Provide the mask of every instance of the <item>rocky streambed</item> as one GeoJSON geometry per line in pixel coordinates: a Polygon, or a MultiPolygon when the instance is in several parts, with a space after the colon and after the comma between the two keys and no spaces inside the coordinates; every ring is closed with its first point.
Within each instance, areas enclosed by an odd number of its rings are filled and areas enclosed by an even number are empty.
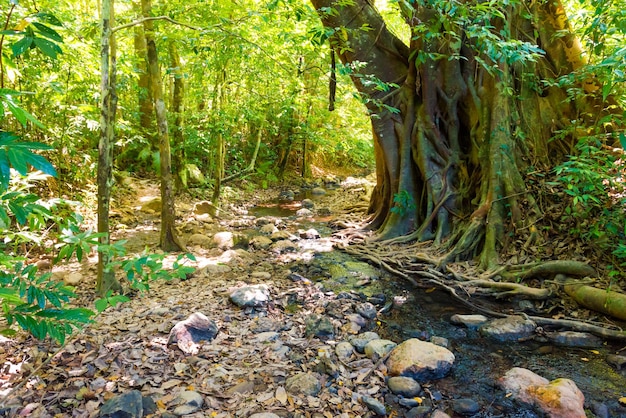
{"type": "MultiPolygon", "coordinates": [[[[282,213],[271,212],[272,202],[263,206],[263,213],[248,213],[229,220],[217,219],[193,209],[203,205],[190,205],[191,220],[183,227],[190,250],[195,254],[197,271],[190,279],[152,283],[149,292],[108,310],[41,369],[34,369],[55,352],[51,346],[8,340],[1,343],[6,371],[1,381],[4,398],[0,416],[67,417],[311,417],[578,417],[625,417],[626,375],[621,347],[588,336],[540,329],[523,316],[502,320],[475,315],[435,288],[413,289],[383,271],[332,248],[331,229],[319,218],[335,211],[328,202],[338,197],[322,194],[304,209],[295,192],[291,208],[279,207],[282,213]],[[11,387],[22,380],[27,384],[9,394],[11,387]]],[[[359,184],[340,187],[340,194],[358,193],[359,184]]],[[[125,230],[131,239],[139,228],[125,230]]],[[[94,271],[86,266],[85,277],[94,271]]],[[[142,235],[148,228],[141,222],[142,235]]]]}

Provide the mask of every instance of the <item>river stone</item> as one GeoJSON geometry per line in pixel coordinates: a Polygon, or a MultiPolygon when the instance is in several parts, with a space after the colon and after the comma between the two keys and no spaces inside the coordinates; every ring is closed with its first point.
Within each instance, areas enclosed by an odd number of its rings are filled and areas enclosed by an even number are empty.
{"type": "Polygon", "coordinates": [[[537,325],[532,320],[523,318],[523,317],[514,315],[509,317],[496,319],[487,323],[480,327],[480,332],[484,335],[501,342],[514,341],[519,341],[527,338],[533,335],[537,325]]]}
{"type": "Polygon", "coordinates": [[[422,341],[418,339],[408,339],[393,349],[386,363],[389,371],[389,376],[406,376],[411,377],[420,382],[444,377],[450,370],[454,362],[455,358],[454,354],[447,349],[428,342],[422,341]]]}
{"type": "Polygon", "coordinates": [[[142,418],[144,414],[143,404],[143,400],[141,392],[137,390],[131,390],[131,391],[114,397],[107,401],[102,407],[98,417],[105,418],[121,417],[132,418],[142,418]]]}
{"type": "Polygon", "coordinates": [[[547,338],[555,344],[561,346],[574,347],[593,348],[601,346],[603,342],[600,338],[588,333],[571,331],[564,331],[562,332],[556,332],[546,333],[547,338]]]}
{"type": "Polygon", "coordinates": [[[320,233],[316,230],[313,228],[311,228],[305,231],[299,231],[299,234],[300,238],[305,239],[316,239],[320,238],[320,233]]]}
{"type": "Polygon", "coordinates": [[[260,236],[255,236],[251,238],[249,242],[249,246],[256,249],[263,249],[265,250],[269,248],[272,244],[273,243],[271,239],[265,236],[259,235],[260,236]]]}
{"type": "Polygon", "coordinates": [[[316,187],[312,189],[311,194],[315,196],[321,196],[326,194],[326,190],[320,187],[316,187]]]}
{"type": "Polygon", "coordinates": [[[177,323],[170,331],[168,339],[168,344],[173,343],[177,343],[179,348],[185,353],[194,355],[199,352],[199,348],[198,344],[202,341],[211,341],[218,334],[218,328],[215,322],[206,317],[202,312],[195,312],[186,319],[177,323]]]}
{"type": "Polygon", "coordinates": [[[606,356],[606,362],[618,370],[622,370],[622,368],[626,367],[626,356],[610,354],[606,356]]]}
{"type": "Polygon", "coordinates": [[[373,412],[377,415],[385,416],[386,414],[386,409],[384,405],[380,402],[374,398],[369,396],[365,395],[361,397],[362,402],[373,412]]]}
{"type": "Polygon", "coordinates": [[[431,407],[427,406],[416,406],[418,407],[414,407],[406,413],[405,414],[405,418],[423,418],[427,417],[431,410],[431,407]]]}
{"type": "Polygon", "coordinates": [[[476,401],[472,399],[463,398],[461,399],[456,399],[452,401],[452,409],[457,413],[463,415],[473,415],[479,412],[481,407],[476,401]]]}
{"type": "Polygon", "coordinates": [[[277,232],[278,232],[278,228],[273,224],[269,224],[269,223],[262,226],[259,231],[262,234],[267,235],[271,235],[277,232]]]}
{"type": "Polygon", "coordinates": [[[241,307],[258,307],[263,305],[269,301],[269,286],[265,284],[259,284],[257,285],[250,285],[241,287],[233,291],[230,295],[230,300],[238,306],[241,307]]]}
{"type": "Polygon", "coordinates": [[[270,248],[272,252],[279,254],[289,252],[297,252],[298,248],[296,244],[289,240],[282,240],[274,242],[270,248]]]}
{"type": "Polygon", "coordinates": [[[224,250],[230,249],[234,247],[234,234],[229,231],[222,231],[217,233],[213,237],[213,242],[219,249],[224,250]]]}
{"type": "Polygon", "coordinates": [[[288,232],[289,231],[281,230],[283,231],[278,231],[273,233],[270,235],[270,239],[274,242],[280,241],[283,240],[289,240],[296,239],[293,235],[288,232]]]}
{"type": "Polygon", "coordinates": [[[317,378],[311,374],[307,373],[300,373],[286,379],[285,384],[285,388],[289,393],[296,394],[302,394],[312,396],[316,396],[320,392],[321,388],[321,384],[317,378]]]}
{"type": "Polygon", "coordinates": [[[472,329],[476,329],[487,322],[488,318],[483,315],[465,315],[455,314],[449,319],[453,324],[457,324],[466,326],[468,328],[472,329]]]}
{"type": "Polygon", "coordinates": [[[313,209],[315,207],[315,203],[310,199],[303,199],[301,203],[303,208],[309,209],[313,209]]]}
{"type": "Polygon", "coordinates": [[[413,379],[408,377],[402,376],[396,376],[390,377],[387,381],[387,385],[394,394],[409,398],[416,397],[421,391],[421,387],[419,383],[413,379]]]}
{"type": "Polygon", "coordinates": [[[325,316],[320,316],[315,314],[311,314],[305,321],[306,325],[305,336],[310,337],[314,336],[322,339],[326,339],[334,337],[334,327],[329,318],[325,316]]]}
{"type": "Polygon", "coordinates": [[[586,416],[583,405],[584,403],[584,396],[572,380],[562,378],[553,380],[551,382],[527,369],[515,367],[508,371],[498,382],[505,391],[511,394],[514,399],[535,406],[548,416],[552,418],[585,418],[586,416]]]}
{"type": "Polygon", "coordinates": [[[377,312],[377,311],[373,304],[368,302],[364,302],[366,303],[361,303],[356,306],[356,312],[362,316],[363,317],[368,319],[372,319],[376,318],[377,312]]]}
{"type": "Polygon", "coordinates": [[[437,336],[433,336],[430,338],[430,342],[436,345],[447,348],[449,345],[449,340],[446,338],[437,336]]]}
{"type": "Polygon", "coordinates": [[[346,341],[342,341],[337,344],[335,348],[335,353],[342,362],[346,363],[350,361],[354,353],[353,345],[346,341]]]}
{"type": "Polygon", "coordinates": [[[438,409],[434,411],[433,412],[430,416],[430,418],[450,418],[450,416],[446,413],[445,412],[438,409]]]}
{"type": "Polygon", "coordinates": [[[212,238],[204,234],[196,233],[188,237],[187,244],[189,246],[198,246],[202,248],[207,249],[213,246],[214,242],[212,238]]]}
{"type": "Polygon", "coordinates": [[[368,331],[349,338],[349,342],[353,345],[357,352],[364,353],[364,349],[368,342],[377,339],[381,339],[377,333],[368,331]]]}
{"type": "Polygon", "coordinates": [[[202,395],[194,391],[182,390],[174,402],[177,405],[173,412],[176,415],[180,416],[184,415],[191,414],[197,411],[201,408],[203,404],[203,400],[202,395]]]}
{"type": "Polygon", "coordinates": [[[143,203],[140,209],[142,212],[151,213],[157,213],[161,211],[161,199],[157,197],[158,198],[153,198],[143,203]]]}
{"type": "Polygon", "coordinates": [[[364,352],[367,357],[376,360],[384,356],[398,345],[394,342],[389,340],[381,339],[375,339],[367,343],[364,348],[364,352]]]}
{"type": "Polygon", "coordinates": [[[295,192],[291,190],[286,190],[280,192],[278,197],[280,201],[285,202],[289,202],[294,200],[295,198],[295,192]]]}
{"type": "Polygon", "coordinates": [[[305,208],[301,208],[303,209],[299,209],[296,213],[296,216],[301,217],[311,217],[313,216],[313,212],[310,210],[305,208]]]}

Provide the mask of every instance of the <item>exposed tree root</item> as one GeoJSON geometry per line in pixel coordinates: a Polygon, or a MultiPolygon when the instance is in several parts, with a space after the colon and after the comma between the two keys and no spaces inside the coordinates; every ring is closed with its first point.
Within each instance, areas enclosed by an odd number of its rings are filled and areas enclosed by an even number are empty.
{"type": "MultiPolygon", "coordinates": [[[[411,245],[386,245],[382,243],[369,243],[360,245],[336,246],[350,254],[373,263],[395,275],[401,277],[415,287],[430,287],[434,285],[446,291],[458,301],[472,310],[493,317],[507,317],[513,314],[498,312],[481,306],[459,295],[462,293],[469,296],[476,293],[487,294],[499,298],[512,296],[546,301],[553,293],[552,289],[535,288],[519,283],[520,280],[531,278],[542,278],[549,282],[572,286],[572,281],[578,286],[586,281],[570,279],[567,283],[563,282],[563,274],[578,276],[596,276],[595,270],[586,263],[570,260],[562,260],[539,262],[520,265],[506,265],[475,278],[478,274],[459,273],[447,266],[444,271],[437,268],[441,261],[441,257],[430,255],[425,250],[427,243],[419,243],[411,245]],[[506,281],[496,281],[497,277],[506,281]]],[[[609,325],[602,326],[571,319],[554,319],[535,316],[529,316],[524,313],[515,313],[512,315],[522,315],[540,325],[591,333],[603,338],[619,340],[626,340],[626,332],[609,325]]]]}

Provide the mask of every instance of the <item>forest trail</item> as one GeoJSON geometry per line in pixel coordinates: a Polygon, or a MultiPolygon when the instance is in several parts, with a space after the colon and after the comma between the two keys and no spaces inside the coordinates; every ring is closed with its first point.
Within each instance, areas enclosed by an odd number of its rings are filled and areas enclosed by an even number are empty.
{"type": "MultiPolygon", "coordinates": [[[[332,216],[345,222],[361,218],[364,213],[350,214],[356,208],[364,209],[368,181],[353,179],[326,188],[326,192],[311,199],[310,213],[324,216],[297,216],[313,186],[231,195],[220,219],[200,212],[201,201],[188,200],[177,202],[180,230],[195,261],[196,272],[185,280],[153,281],[148,292],[133,294],[130,301],[107,309],[56,354],[56,347],[30,339],[24,341],[4,340],[0,347],[5,366],[2,377],[3,395],[20,382],[26,383],[4,400],[3,416],[62,417],[104,417],[111,408],[121,407],[128,416],[246,417],[259,412],[266,417],[318,417],[416,416],[535,417],[533,409],[518,406],[495,382],[512,366],[533,368],[549,379],[565,377],[575,380],[586,395],[588,408],[610,408],[612,412],[626,414],[617,401],[626,385],[625,372],[613,369],[604,358],[615,347],[563,348],[532,341],[512,345],[489,342],[474,332],[450,323],[452,314],[469,312],[440,291],[410,289],[383,271],[332,248],[338,241],[327,221],[332,216]],[[382,356],[358,352],[356,339],[373,331],[396,344],[411,338],[439,342],[453,351],[457,361],[448,377],[422,383],[421,389],[411,396],[398,395],[388,388],[389,371],[382,356]],[[211,341],[197,343],[171,340],[170,329],[194,313],[203,313],[218,331],[211,341]],[[261,298],[258,302],[238,307],[233,294],[242,289],[261,298]],[[127,396],[140,393],[144,398],[140,412],[127,396]],[[282,202],[292,191],[295,199],[282,202]],[[37,368],[54,354],[49,363],[37,368]]],[[[115,239],[127,239],[132,252],[156,247],[158,240],[158,189],[149,181],[133,180],[133,186],[124,189],[114,210],[115,239]]],[[[78,290],[86,304],[93,300],[95,264],[82,264],[78,290]]]]}

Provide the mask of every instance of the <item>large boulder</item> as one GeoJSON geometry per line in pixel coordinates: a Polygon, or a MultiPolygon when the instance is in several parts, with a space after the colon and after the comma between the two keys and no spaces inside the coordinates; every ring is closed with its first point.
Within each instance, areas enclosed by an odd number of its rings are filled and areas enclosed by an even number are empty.
{"type": "Polygon", "coordinates": [[[516,341],[525,340],[533,335],[537,326],[532,320],[519,316],[514,315],[504,318],[496,319],[487,323],[480,327],[480,332],[484,335],[501,342],[516,341]]]}
{"type": "Polygon", "coordinates": [[[454,354],[447,349],[429,342],[422,341],[418,339],[409,339],[400,344],[392,350],[386,363],[389,371],[389,376],[406,376],[411,377],[419,382],[442,378],[449,372],[454,362],[455,358],[454,354]]]}
{"type": "Polygon", "coordinates": [[[551,418],[585,418],[586,416],[583,405],[584,403],[584,396],[572,380],[561,378],[550,381],[526,369],[517,367],[508,371],[499,381],[500,386],[515,399],[521,402],[534,406],[551,418]]]}

